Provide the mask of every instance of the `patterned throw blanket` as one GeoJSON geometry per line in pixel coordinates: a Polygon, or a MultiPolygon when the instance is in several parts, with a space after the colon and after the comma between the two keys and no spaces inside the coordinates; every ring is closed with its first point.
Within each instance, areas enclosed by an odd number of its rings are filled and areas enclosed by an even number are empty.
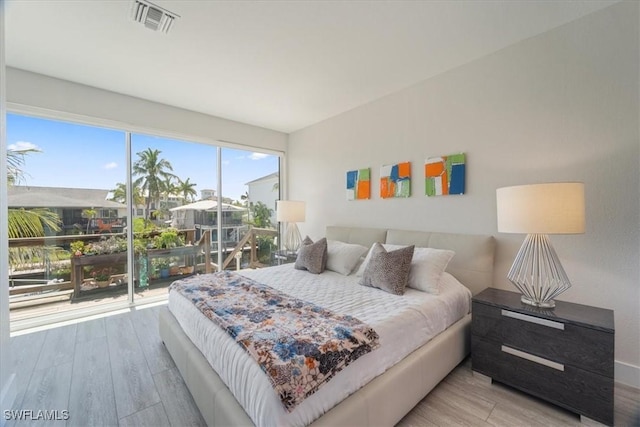
{"type": "Polygon", "coordinates": [[[295,298],[235,273],[224,271],[218,273],[196,276],[174,282],[169,291],[177,291],[195,304],[202,313],[222,328],[256,360],[266,374],[288,413],[350,363],[379,346],[379,336],[371,327],[348,315],[339,315],[317,305],[295,298]]]}

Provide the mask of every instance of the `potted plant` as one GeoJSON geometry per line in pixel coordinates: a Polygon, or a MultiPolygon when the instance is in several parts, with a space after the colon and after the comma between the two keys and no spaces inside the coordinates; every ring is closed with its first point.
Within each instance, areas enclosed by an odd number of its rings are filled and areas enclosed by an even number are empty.
{"type": "Polygon", "coordinates": [[[82,256],[84,253],[85,248],[85,244],[84,241],[75,241],[70,243],[70,251],[73,256],[82,256]]]}
{"type": "Polygon", "coordinates": [[[168,278],[170,274],[170,260],[167,258],[158,258],[152,260],[152,263],[156,271],[160,272],[159,273],[160,278],[168,278]]]}
{"type": "Polygon", "coordinates": [[[92,270],[90,274],[95,281],[99,288],[103,288],[109,286],[111,279],[112,269],[109,267],[105,268],[97,268],[92,270]]]}
{"type": "Polygon", "coordinates": [[[155,260],[151,260],[150,266],[149,264],[148,267],[148,279],[154,280],[159,278],[161,276],[160,275],[159,271],[155,262],[155,260]]]}
{"type": "Polygon", "coordinates": [[[118,238],[112,235],[112,237],[95,242],[93,242],[85,246],[83,250],[84,254],[89,255],[94,255],[111,254],[123,252],[127,250],[127,246],[126,239],[118,238]]]}

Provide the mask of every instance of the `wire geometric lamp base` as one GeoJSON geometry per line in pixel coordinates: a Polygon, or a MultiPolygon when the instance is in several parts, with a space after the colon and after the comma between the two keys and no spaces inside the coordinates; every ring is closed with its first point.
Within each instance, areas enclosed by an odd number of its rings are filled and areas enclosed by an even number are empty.
{"type": "Polygon", "coordinates": [[[549,239],[546,234],[528,234],[517,255],[507,277],[522,294],[521,302],[537,307],[550,308],[556,307],[553,299],[571,287],[569,280],[549,239]]]}

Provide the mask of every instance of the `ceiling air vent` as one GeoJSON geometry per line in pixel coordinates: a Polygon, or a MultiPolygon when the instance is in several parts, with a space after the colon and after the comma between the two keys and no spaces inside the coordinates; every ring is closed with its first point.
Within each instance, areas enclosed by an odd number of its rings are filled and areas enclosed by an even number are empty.
{"type": "Polygon", "coordinates": [[[166,33],[168,33],[172,26],[174,20],[180,17],[179,15],[168,11],[150,2],[139,0],[134,0],[132,11],[132,16],[133,20],[142,24],[146,27],[154,31],[160,31],[166,33]]]}

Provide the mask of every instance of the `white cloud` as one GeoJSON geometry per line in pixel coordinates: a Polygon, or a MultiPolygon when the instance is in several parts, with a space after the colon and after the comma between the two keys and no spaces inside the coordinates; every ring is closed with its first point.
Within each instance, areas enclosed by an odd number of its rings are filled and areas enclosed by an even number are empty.
{"type": "Polygon", "coordinates": [[[268,154],[253,152],[249,157],[250,159],[255,160],[260,160],[265,158],[268,157],[268,154]]]}
{"type": "Polygon", "coordinates": [[[109,170],[117,168],[118,166],[116,162],[109,162],[103,166],[103,169],[109,170]]]}
{"type": "Polygon", "coordinates": [[[7,148],[11,151],[17,152],[33,150],[36,151],[41,151],[40,147],[33,143],[25,141],[19,141],[14,144],[10,144],[7,148]]]}

